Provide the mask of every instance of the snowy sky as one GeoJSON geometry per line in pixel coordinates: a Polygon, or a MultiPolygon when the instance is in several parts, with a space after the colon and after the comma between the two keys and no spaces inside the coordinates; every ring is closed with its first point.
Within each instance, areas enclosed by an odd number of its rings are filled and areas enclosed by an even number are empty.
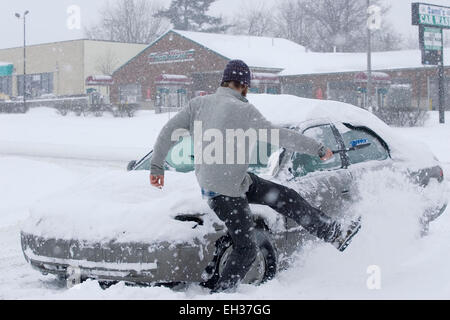
{"type": "MultiPolygon", "coordinates": [[[[21,13],[26,9],[30,11],[28,18],[28,42],[31,44],[81,38],[83,37],[83,27],[92,23],[98,16],[98,11],[107,0],[16,0],[2,0],[0,3],[0,29],[2,33],[0,40],[0,48],[13,47],[22,45],[22,26],[14,15],[15,11],[21,13]],[[67,10],[72,5],[78,5],[81,10],[81,29],[70,29],[66,26],[68,17],[67,10]]],[[[416,35],[417,31],[416,27],[411,26],[410,5],[415,0],[384,0],[392,6],[392,13],[387,17],[399,31],[408,36],[416,35]]],[[[225,16],[230,16],[251,5],[265,5],[269,7],[280,0],[246,0],[244,7],[241,0],[218,0],[211,9],[211,14],[221,14],[225,16]]],[[[450,0],[432,0],[431,3],[441,5],[450,5],[450,0]]],[[[170,3],[170,0],[162,0],[160,1],[170,3]]],[[[428,2],[424,0],[420,2],[428,2]]]]}

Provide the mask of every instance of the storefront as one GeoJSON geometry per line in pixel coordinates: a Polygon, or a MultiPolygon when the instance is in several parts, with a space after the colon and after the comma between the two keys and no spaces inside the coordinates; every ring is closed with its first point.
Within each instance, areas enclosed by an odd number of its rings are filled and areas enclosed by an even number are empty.
{"type": "Polygon", "coordinates": [[[95,75],[87,77],[86,82],[86,93],[89,94],[96,92],[100,96],[102,101],[105,103],[109,103],[110,88],[113,84],[113,80],[111,76],[105,75],[95,75]]]}
{"type": "Polygon", "coordinates": [[[269,73],[260,73],[254,72],[252,74],[252,78],[250,92],[253,93],[260,93],[277,94],[281,94],[281,86],[279,77],[277,74],[269,73]]]}
{"type": "MultiPolygon", "coordinates": [[[[156,96],[155,109],[157,113],[166,112],[178,111],[182,108],[186,106],[188,101],[188,93],[190,89],[192,82],[187,76],[181,75],[176,75],[162,74],[156,78],[155,85],[156,83],[156,96]]],[[[148,94],[151,96],[151,93],[148,94]]]]}
{"type": "Polygon", "coordinates": [[[0,99],[2,99],[2,97],[6,99],[8,97],[12,95],[12,77],[13,71],[14,69],[13,64],[0,62],[0,99]]]}
{"type": "Polygon", "coordinates": [[[129,88],[138,93],[137,99],[141,105],[146,105],[160,112],[165,112],[182,108],[191,99],[197,96],[214,93],[220,84],[224,68],[231,59],[241,59],[248,64],[252,72],[252,85],[251,92],[258,93],[281,94],[281,82],[278,74],[283,70],[279,66],[280,62],[305,51],[304,47],[285,39],[276,39],[265,37],[239,36],[170,30],[138,55],[117,70],[113,73],[114,84],[112,88],[111,101],[118,101],[123,96],[124,88],[129,88]]]}
{"type": "MultiPolygon", "coordinates": [[[[391,85],[392,81],[390,75],[386,73],[380,72],[372,72],[372,97],[376,97],[373,102],[375,107],[380,108],[385,108],[386,97],[391,85]]],[[[368,72],[361,72],[355,75],[355,83],[357,87],[358,96],[356,105],[361,107],[366,108],[368,101],[367,87],[368,81],[368,72]]]]}

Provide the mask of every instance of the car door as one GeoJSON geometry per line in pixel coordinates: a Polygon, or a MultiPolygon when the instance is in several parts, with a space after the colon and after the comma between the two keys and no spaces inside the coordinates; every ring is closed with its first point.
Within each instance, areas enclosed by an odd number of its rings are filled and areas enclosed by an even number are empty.
{"type": "MultiPolygon", "coordinates": [[[[349,188],[351,185],[352,179],[351,175],[347,169],[344,155],[339,153],[335,154],[333,158],[325,162],[321,161],[318,156],[314,156],[292,152],[286,150],[283,162],[276,178],[286,181],[286,185],[292,188],[298,192],[312,205],[318,208],[329,216],[336,217],[342,216],[345,212],[345,207],[350,201],[349,188]]],[[[304,130],[297,128],[292,128],[300,131],[304,134],[321,142],[327,147],[333,150],[339,150],[343,149],[342,139],[333,124],[321,122],[311,122],[302,126],[304,130]]],[[[295,251],[301,248],[301,244],[308,240],[317,239],[300,227],[293,219],[285,218],[286,227],[285,242],[283,249],[283,253],[287,257],[295,251]]]]}
{"type": "MultiPolygon", "coordinates": [[[[288,185],[300,193],[308,201],[314,206],[331,216],[337,216],[343,214],[342,210],[348,198],[349,188],[352,178],[346,167],[346,163],[343,155],[339,154],[335,154],[333,158],[327,161],[321,161],[319,157],[295,152],[291,152],[284,157],[287,159],[282,171],[285,179],[288,185]]],[[[327,147],[333,150],[339,150],[343,148],[342,140],[333,124],[329,123],[317,123],[312,123],[303,130],[303,134],[316,140],[322,143],[327,147]]]]}

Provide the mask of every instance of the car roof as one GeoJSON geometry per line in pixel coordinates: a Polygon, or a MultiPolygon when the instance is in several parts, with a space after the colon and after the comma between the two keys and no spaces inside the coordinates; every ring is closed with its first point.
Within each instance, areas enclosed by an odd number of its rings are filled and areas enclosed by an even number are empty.
{"type": "Polygon", "coordinates": [[[374,132],[387,143],[391,152],[391,156],[395,160],[407,161],[411,163],[410,167],[416,166],[421,167],[435,165],[436,161],[434,156],[428,147],[416,141],[411,141],[404,137],[373,114],[368,111],[350,104],[329,100],[309,99],[288,95],[250,94],[248,97],[249,101],[270,121],[278,125],[287,126],[296,126],[304,129],[305,124],[312,122],[346,123],[358,128],[368,128],[374,132]]]}

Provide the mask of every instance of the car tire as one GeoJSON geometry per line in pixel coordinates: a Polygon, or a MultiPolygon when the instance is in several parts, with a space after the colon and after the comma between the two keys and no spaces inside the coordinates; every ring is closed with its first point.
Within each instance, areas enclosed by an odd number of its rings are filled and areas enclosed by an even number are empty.
{"type": "MultiPolygon", "coordinates": [[[[258,250],[257,257],[250,270],[243,282],[245,284],[260,285],[274,278],[277,272],[277,254],[270,240],[270,237],[267,231],[258,228],[255,233],[258,250]],[[262,266],[263,268],[259,274],[257,279],[247,279],[250,273],[251,275],[258,273],[254,269],[259,267],[262,266]],[[257,280],[253,282],[245,281],[247,280],[257,280]]],[[[200,285],[211,289],[215,287],[220,278],[221,272],[221,268],[226,262],[227,255],[232,251],[232,241],[230,236],[227,235],[216,241],[216,251],[213,259],[206,269],[205,272],[205,277],[210,279],[200,285]]]]}

